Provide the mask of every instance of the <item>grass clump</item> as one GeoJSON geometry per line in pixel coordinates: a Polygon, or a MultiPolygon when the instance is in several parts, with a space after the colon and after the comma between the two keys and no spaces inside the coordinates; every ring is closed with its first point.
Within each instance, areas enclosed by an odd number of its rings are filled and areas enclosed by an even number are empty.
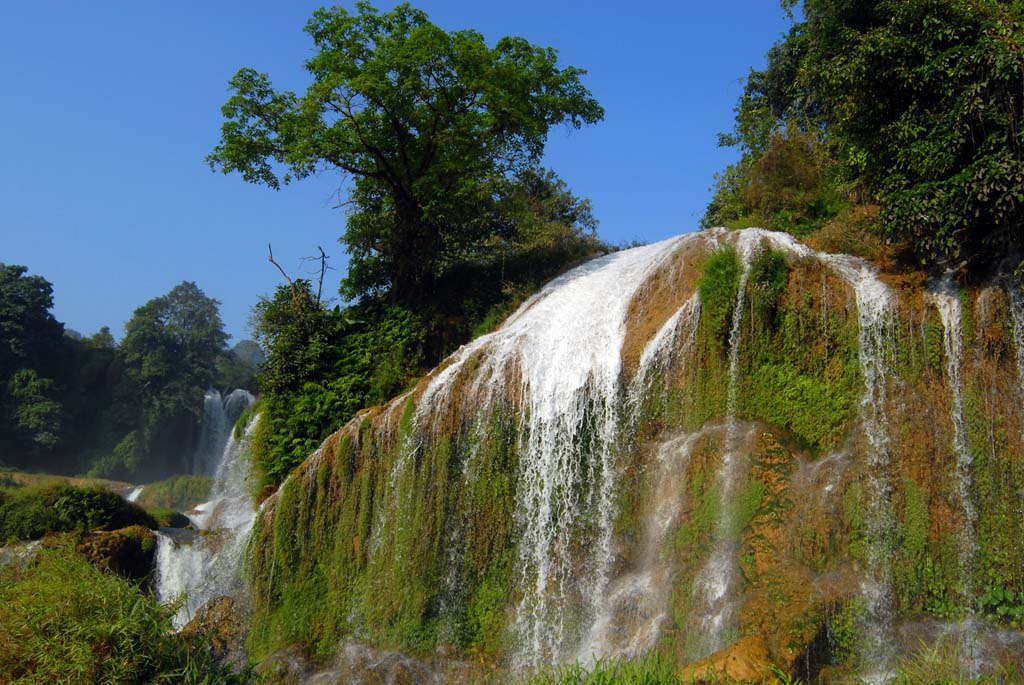
{"type": "Polygon", "coordinates": [[[14,564],[0,569],[0,647],[0,682],[15,682],[27,684],[73,683],[147,683],[220,684],[248,682],[248,676],[236,674],[213,661],[202,640],[173,634],[171,620],[177,607],[158,605],[153,599],[139,592],[135,584],[96,568],[66,545],[40,550],[34,563],[21,568],[14,564]]]}

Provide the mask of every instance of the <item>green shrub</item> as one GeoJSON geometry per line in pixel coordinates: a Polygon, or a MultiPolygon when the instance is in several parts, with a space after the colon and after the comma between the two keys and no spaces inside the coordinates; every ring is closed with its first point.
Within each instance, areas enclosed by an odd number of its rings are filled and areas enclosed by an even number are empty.
{"type": "Polygon", "coordinates": [[[719,347],[724,347],[729,335],[731,315],[738,288],[740,272],[740,262],[735,249],[730,246],[724,246],[711,253],[704,265],[703,271],[698,287],[701,303],[701,326],[708,338],[718,343],[719,347]]]}
{"type": "Polygon", "coordinates": [[[138,505],[128,502],[112,491],[96,487],[79,487],[68,485],[54,485],[41,488],[33,488],[6,494],[0,492],[0,543],[37,539],[49,532],[59,532],[89,530],[113,530],[135,525],[142,525],[148,528],[157,528],[157,522],[138,505]]]}
{"type": "Polygon", "coordinates": [[[150,597],[139,592],[135,584],[96,568],[66,545],[40,550],[34,563],[20,569],[16,565],[0,568],[0,641],[0,682],[48,685],[52,683],[108,683],[112,684],[149,683],[242,683],[248,680],[215,663],[202,640],[173,634],[171,620],[177,607],[159,605],[150,597]]]}

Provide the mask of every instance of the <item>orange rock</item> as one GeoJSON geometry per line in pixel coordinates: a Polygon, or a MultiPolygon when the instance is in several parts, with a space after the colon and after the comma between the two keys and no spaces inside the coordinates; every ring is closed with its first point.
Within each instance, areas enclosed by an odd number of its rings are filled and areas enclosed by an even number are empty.
{"type": "Polygon", "coordinates": [[[772,664],[766,644],[761,637],[746,637],[719,651],[692,664],[683,667],[680,674],[683,682],[688,684],[717,683],[723,676],[742,683],[761,683],[773,678],[772,664]]]}

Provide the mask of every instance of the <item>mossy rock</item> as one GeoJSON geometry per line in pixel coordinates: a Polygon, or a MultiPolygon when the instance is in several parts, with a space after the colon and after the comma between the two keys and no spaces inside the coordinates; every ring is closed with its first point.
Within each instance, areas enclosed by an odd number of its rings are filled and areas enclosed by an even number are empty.
{"type": "Polygon", "coordinates": [[[152,508],[147,508],[147,512],[155,520],[159,527],[164,528],[174,528],[178,529],[190,527],[192,521],[185,515],[173,509],[160,507],[154,507],[152,508]]]}
{"type": "Polygon", "coordinates": [[[70,535],[48,535],[42,543],[45,548],[60,547],[70,538],[73,542],[75,551],[86,558],[89,562],[98,568],[132,580],[144,580],[148,578],[153,568],[157,542],[154,533],[146,527],[139,525],[135,525],[117,530],[109,531],[82,532],[70,535]]]}
{"type": "Polygon", "coordinates": [[[148,578],[153,568],[157,544],[156,538],[152,531],[140,525],[135,525],[123,529],[107,532],[82,533],[79,541],[76,545],[76,551],[83,555],[95,565],[130,579],[141,580],[148,578]]]}
{"type": "Polygon", "coordinates": [[[194,617],[181,631],[182,636],[194,636],[205,641],[212,656],[219,663],[225,665],[241,665],[244,661],[244,644],[247,613],[235,598],[228,596],[222,596],[210,600],[198,609],[194,617]]]}

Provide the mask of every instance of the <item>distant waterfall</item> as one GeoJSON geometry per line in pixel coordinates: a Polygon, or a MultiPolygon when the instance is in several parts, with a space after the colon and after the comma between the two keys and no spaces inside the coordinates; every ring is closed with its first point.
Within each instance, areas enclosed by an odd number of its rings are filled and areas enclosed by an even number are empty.
{"type": "MultiPolygon", "coordinates": [[[[189,516],[201,533],[168,529],[157,533],[158,543],[156,559],[155,588],[160,602],[172,602],[185,595],[186,600],[175,617],[175,625],[180,628],[191,619],[199,608],[209,600],[226,595],[236,595],[242,590],[241,563],[246,541],[255,517],[255,507],[250,492],[249,439],[257,424],[258,416],[249,421],[241,438],[228,434],[219,460],[214,464],[215,472],[209,501],[198,506],[189,516]]],[[[253,397],[244,391],[235,390],[224,404],[236,403],[226,415],[249,405],[253,397]]]]}
{"type": "Polygon", "coordinates": [[[242,412],[255,401],[253,396],[245,389],[235,389],[224,398],[218,390],[211,389],[204,395],[203,418],[199,442],[193,460],[192,472],[197,475],[214,476],[222,457],[229,435],[242,412]]]}

